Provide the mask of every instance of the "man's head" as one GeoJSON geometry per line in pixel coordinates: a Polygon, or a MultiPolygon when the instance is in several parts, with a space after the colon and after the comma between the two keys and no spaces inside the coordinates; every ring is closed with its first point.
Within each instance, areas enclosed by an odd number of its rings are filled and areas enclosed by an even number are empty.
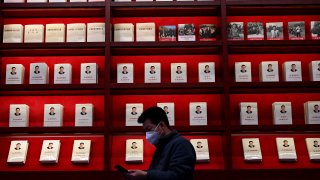
{"type": "Polygon", "coordinates": [[[196,111],[199,112],[201,111],[201,106],[196,106],[196,111]]]}
{"type": "Polygon", "coordinates": [[[19,144],[18,142],[16,145],[16,148],[20,148],[21,146],[20,142],[19,144]]]}
{"type": "Polygon", "coordinates": [[[296,64],[292,64],[291,67],[293,69],[297,68],[296,67],[296,64]]]}
{"type": "Polygon", "coordinates": [[[125,71],[127,71],[127,66],[123,66],[123,71],[127,72],[125,71]]]}
{"type": "Polygon", "coordinates": [[[314,143],[315,146],[318,146],[318,144],[319,146],[318,141],[315,140],[314,143]]]}
{"type": "Polygon", "coordinates": [[[136,147],[137,143],[136,142],[132,142],[132,146],[135,147],[136,147]]]}
{"type": "Polygon", "coordinates": [[[209,70],[209,65],[205,65],[205,70],[209,71],[207,70],[209,70]]]}
{"type": "Polygon", "coordinates": [[[154,72],[155,70],[155,66],[151,66],[150,69],[151,72],[154,72]]]}
{"type": "Polygon", "coordinates": [[[83,113],[86,112],[86,107],[82,107],[81,110],[83,113]]]}
{"type": "Polygon", "coordinates": [[[273,30],[276,30],[276,26],[273,26],[273,30]]]}
{"type": "Polygon", "coordinates": [[[80,144],[80,148],[83,148],[84,147],[84,143],[82,141],[80,144]]]}
{"type": "Polygon", "coordinates": [[[285,105],[281,105],[281,111],[285,111],[285,105]]]}
{"type": "Polygon", "coordinates": [[[13,72],[17,71],[16,70],[16,67],[12,67],[11,70],[13,72]]]}
{"type": "Polygon", "coordinates": [[[247,106],[247,111],[249,111],[250,112],[252,107],[251,106],[247,106]]]}
{"type": "Polygon", "coordinates": [[[16,113],[20,113],[20,108],[16,108],[15,112],[16,110],[16,113]]]}
{"type": "Polygon", "coordinates": [[[132,112],[136,112],[136,107],[132,107],[132,112]]]}
{"type": "Polygon", "coordinates": [[[90,66],[86,66],[86,71],[90,71],[90,66]]]}
{"type": "Polygon", "coordinates": [[[39,66],[35,66],[35,71],[38,71],[39,70],[39,66]]]}
{"type": "Polygon", "coordinates": [[[64,67],[62,66],[59,68],[60,72],[63,72],[64,71],[64,67]]]}
{"type": "Polygon", "coordinates": [[[245,65],[241,65],[241,70],[245,70],[246,68],[246,66],[245,65]]]}
{"type": "Polygon", "coordinates": [[[317,110],[315,111],[319,110],[319,105],[315,104],[317,105],[314,105],[314,110],[317,110]]]}
{"type": "Polygon", "coordinates": [[[177,71],[181,71],[181,66],[177,66],[177,71]]]}
{"type": "Polygon", "coordinates": [[[288,141],[286,140],[283,141],[283,142],[286,147],[288,145],[288,141]]]}
{"type": "Polygon", "coordinates": [[[268,69],[272,70],[270,69],[272,69],[272,64],[268,64],[268,69]]]}
{"type": "Polygon", "coordinates": [[[50,142],[48,145],[49,148],[50,146],[50,149],[53,145],[54,144],[50,142]]]}
{"type": "MultiPolygon", "coordinates": [[[[165,112],[162,108],[154,106],[149,108],[142,113],[138,119],[138,123],[142,123],[143,125],[143,127],[146,132],[155,130],[156,126],[157,127],[156,131],[159,132],[164,132],[164,130],[166,130],[170,127],[169,124],[168,118],[165,112]],[[161,130],[162,128],[162,131],[161,130]]],[[[161,133],[160,135],[162,135],[161,133]]]]}
{"type": "Polygon", "coordinates": [[[54,107],[51,107],[50,110],[51,113],[53,113],[55,109],[54,107]]]}

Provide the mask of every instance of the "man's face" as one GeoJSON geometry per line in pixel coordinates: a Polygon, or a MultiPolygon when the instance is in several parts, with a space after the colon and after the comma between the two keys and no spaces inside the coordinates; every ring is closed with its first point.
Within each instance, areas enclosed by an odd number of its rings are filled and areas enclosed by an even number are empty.
{"type": "Polygon", "coordinates": [[[201,107],[197,106],[199,107],[196,107],[196,109],[198,112],[201,111],[201,107]]]}
{"type": "Polygon", "coordinates": [[[292,69],[295,69],[296,67],[297,66],[293,64],[292,66],[291,64],[292,69]]]}
{"type": "Polygon", "coordinates": [[[197,146],[201,147],[203,145],[201,144],[203,143],[199,142],[198,141],[197,146]]]}
{"type": "Polygon", "coordinates": [[[83,148],[84,146],[84,144],[82,143],[80,143],[80,148],[83,148]]]}
{"type": "Polygon", "coordinates": [[[253,144],[253,142],[249,142],[249,145],[252,146],[253,144]]]}
{"type": "Polygon", "coordinates": [[[16,68],[14,66],[12,69],[12,72],[15,72],[16,70],[16,68]]]}
{"type": "Polygon", "coordinates": [[[136,112],[136,108],[132,108],[132,112],[136,112]]]}
{"type": "Polygon", "coordinates": [[[20,109],[16,109],[16,112],[17,114],[20,113],[20,109]]]}
{"type": "Polygon", "coordinates": [[[281,106],[281,110],[284,111],[285,111],[285,106],[281,106]]]}
{"type": "Polygon", "coordinates": [[[205,70],[208,71],[209,70],[209,66],[205,66],[205,70]]]}
{"type": "Polygon", "coordinates": [[[90,67],[88,67],[90,66],[86,67],[86,71],[90,71],[90,67]]]}
{"type": "Polygon", "coordinates": [[[317,105],[315,105],[314,108],[315,110],[319,110],[319,106],[317,105]]]}
{"type": "MultiPolygon", "coordinates": [[[[150,119],[149,119],[145,120],[145,122],[143,124],[143,128],[145,132],[146,130],[146,132],[155,130],[156,126],[158,125],[153,124],[150,119]]],[[[159,125],[158,128],[156,130],[157,132],[159,129],[159,125]]]]}
{"type": "Polygon", "coordinates": [[[249,111],[251,111],[251,107],[247,107],[247,111],[251,112],[249,111]]]}
{"type": "Polygon", "coordinates": [[[54,113],[54,108],[51,108],[50,111],[52,113],[54,113]]]}
{"type": "Polygon", "coordinates": [[[82,112],[86,112],[86,108],[82,108],[82,112]]]}
{"type": "Polygon", "coordinates": [[[243,64],[241,67],[241,70],[245,70],[246,68],[245,64],[244,66],[243,64]]]}
{"type": "Polygon", "coordinates": [[[284,141],[284,145],[287,146],[288,145],[288,141],[284,141]]]}
{"type": "Polygon", "coordinates": [[[179,65],[177,68],[177,71],[181,71],[181,67],[179,65]]]}
{"type": "Polygon", "coordinates": [[[168,111],[168,107],[164,107],[164,111],[167,112],[168,111]]]}
{"type": "Polygon", "coordinates": [[[35,71],[38,71],[39,69],[39,67],[37,65],[35,68],[35,71]]]}
{"type": "Polygon", "coordinates": [[[123,67],[123,71],[126,72],[127,72],[127,67],[123,67]]]}
{"type": "Polygon", "coordinates": [[[155,71],[155,67],[152,66],[150,69],[152,73],[153,72],[155,71]]]}
{"type": "Polygon", "coordinates": [[[316,146],[318,146],[318,141],[315,141],[314,144],[316,146]]]}
{"type": "Polygon", "coordinates": [[[131,144],[133,145],[131,146],[136,147],[136,143],[135,142],[131,144]]]}
{"type": "Polygon", "coordinates": [[[268,69],[271,70],[272,70],[272,65],[268,65],[268,69]]]}
{"type": "Polygon", "coordinates": [[[22,146],[20,144],[16,144],[16,148],[18,149],[22,146]]]}
{"type": "Polygon", "coordinates": [[[277,27],[273,26],[273,30],[276,30],[276,28],[277,27]]]}
{"type": "Polygon", "coordinates": [[[50,143],[49,146],[50,148],[54,145],[50,143]]]}
{"type": "Polygon", "coordinates": [[[60,67],[60,72],[63,72],[64,70],[64,68],[62,67],[60,67]]]}

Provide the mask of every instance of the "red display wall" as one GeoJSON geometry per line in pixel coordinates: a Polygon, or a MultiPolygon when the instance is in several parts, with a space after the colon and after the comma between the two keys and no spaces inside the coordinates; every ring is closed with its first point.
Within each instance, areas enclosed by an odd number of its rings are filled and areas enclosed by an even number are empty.
{"type": "Polygon", "coordinates": [[[48,57],[2,57],[1,62],[1,77],[3,77],[1,81],[1,83],[5,84],[6,70],[6,65],[9,64],[22,64],[25,68],[25,79],[24,84],[29,84],[30,67],[30,63],[35,63],[44,62],[48,65],[49,69],[49,84],[53,84],[54,80],[54,66],[55,64],[64,63],[70,63],[72,66],[72,84],[80,84],[81,63],[97,63],[98,67],[98,84],[104,84],[105,64],[105,58],[102,56],[53,56],[48,57]]]}
{"type": "Polygon", "coordinates": [[[71,127],[75,125],[75,104],[92,103],[94,107],[94,111],[93,126],[98,127],[104,127],[104,96],[93,95],[91,96],[0,96],[0,102],[2,102],[2,108],[0,108],[0,116],[2,117],[0,120],[0,127],[9,127],[9,110],[10,104],[27,104],[29,107],[29,127],[42,127],[44,120],[44,104],[61,104],[64,106],[63,125],[65,127],[71,127]]]}
{"type": "Polygon", "coordinates": [[[0,150],[0,171],[104,171],[104,139],[103,135],[31,135],[33,136],[27,135],[29,136],[4,136],[0,138],[0,143],[2,147],[0,150]],[[25,165],[7,165],[7,156],[9,151],[10,143],[14,140],[28,140],[29,144],[27,156],[26,163],[25,165]],[[42,145],[43,140],[60,140],[61,144],[60,149],[59,160],[58,164],[41,164],[39,161],[42,145]],[[72,164],[71,160],[73,145],[73,140],[91,140],[91,145],[90,164],[72,164]]]}
{"type": "Polygon", "coordinates": [[[304,109],[303,104],[308,101],[320,101],[319,94],[315,93],[301,94],[293,94],[287,93],[289,94],[232,94],[230,97],[230,111],[231,121],[232,125],[240,125],[240,113],[239,102],[258,102],[258,121],[259,125],[273,125],[273,120],[272,103],[277,102],[291,102],[292,110],[293,124],[297,125],[301,125],[305,124],[304,117],[304,109]]]}
{"type": "Polygon", "coordinates": [[[117,63],[133,63],[134,67],[134,83],[144,83],[144,76],[145,70],[144,63],[150,63],[154,62],[161,63],[161,83],[171,83],[171,63],[187,63],[187,79],[188,83],[199,83],[198,62],[215,62],[215,68],[216,82],[222,82],[222,70],[221,57],[217,55],[181,55],[179,56],[112,56],[112,68],[112,82],[117,82],[117,63]]]}
{"type": "Polygon", "coordinates": [[[283,134],[279,135],[271,134],[273,135],[232,135],[232,165],[233,169],[309,169],[307,168],[313,169],[320,168],[320,162],[311,162],[309,159],[305,138],[319,138],[320,136],[318,135],[305,134],[297,135],[288,134],[284,135],[283,134]],[[293,137],[295,144],[297,156],[297,162],[279,162],[278,155],[275,137],[293,137]],[[262,163],[247,163],[244,161],[242,145],[242,138],[259,138],[262,154],[262,163]]]}

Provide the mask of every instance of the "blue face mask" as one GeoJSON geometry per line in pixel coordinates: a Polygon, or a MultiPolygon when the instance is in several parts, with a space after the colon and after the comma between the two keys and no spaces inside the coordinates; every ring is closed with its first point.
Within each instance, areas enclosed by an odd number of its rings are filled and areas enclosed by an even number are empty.
{"type": "Polygon", "coordinates": [[[157,144],[160,138],[160,136],[158,132],[156,132],[156,130],[160,123],[159,123],[153,131],[150,131],[146,132],[146,139],[149,143],[154,145],[157,144]]]}

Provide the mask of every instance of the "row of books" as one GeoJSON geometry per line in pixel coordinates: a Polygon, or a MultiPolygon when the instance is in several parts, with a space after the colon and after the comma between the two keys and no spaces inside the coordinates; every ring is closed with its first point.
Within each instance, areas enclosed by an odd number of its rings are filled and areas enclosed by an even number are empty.
{"type": "MultiPolygon", "coordinates": [[[[8,155],[7,162],[9,164],[25,164],[29,145],[28,140],[14,140],[16,141],[11,141],[10,147],[8,155]]],[[[44,140],[42,146],[40,157],[39,159],[40,163],[58,163],[61,143],[60,140],[44,140]]],[[[73,163],[89,163],[90,159],[91,140],[74,140],[71,161],[73,163]]]]}
{"type": "MultiPolygon", "coordinates": [[[[30,69],[29,84],[49,84],[49,66],[45,63],[30,63],[30,69]]],[[[63,64],[54,64],[54,84],[72,84],[72,65],[67,63],[63,64]]],[[[22,64],[7,64],[6,69],[6,84],[24,84],[24,80],[25,68],[22,64]]],[[[80,82],[82,84],[96,84],[98,79],[98,64],[94,63],[81,63],[80,82]]]]}
{"type": "Polygon", "coordinates": [[[161,1],[216,1],[214,0],[113,0],[116,2],[134,2],[132,1],[141,2],[146,2],[161,1]]]}
{"type": "Polygon", "coordinates": [[[45,43],[58,42],[105,42],[105,23],[96,22],[98,23],[73,23],[67,24],[67,28],[65,28],[65,24],[61,23],[62,24],[46,24],[44,29],[44,25],[40,24],[31,24],[23,26],[22,24],[5,24],[3,30],[3,43],[40,43],[47,42],[45,43]]]}
{"type": "Polygon", "coordinates": [[[70,2],[105,2],[105,0],[4,0],[4,3],[49,3],[47,2],[51,3],[55,3],[70,2]]]}
{"type": "MultiPolygon", "coordinates": [[[[12,104],[10,105],[9,116],[9,127],[28,127],[29,125],[29,106],[25,104],[12,104]]],[[[63,124],[63,118],[64,106],[60,104],[45,104],[44,107],[44,127],[61,127],[63,124]]],[[[94,111],[93,104],[76,104],[75,107],[75,126],[78,127],[91,127],[93,124],[93,117],[94,111]]]]}

